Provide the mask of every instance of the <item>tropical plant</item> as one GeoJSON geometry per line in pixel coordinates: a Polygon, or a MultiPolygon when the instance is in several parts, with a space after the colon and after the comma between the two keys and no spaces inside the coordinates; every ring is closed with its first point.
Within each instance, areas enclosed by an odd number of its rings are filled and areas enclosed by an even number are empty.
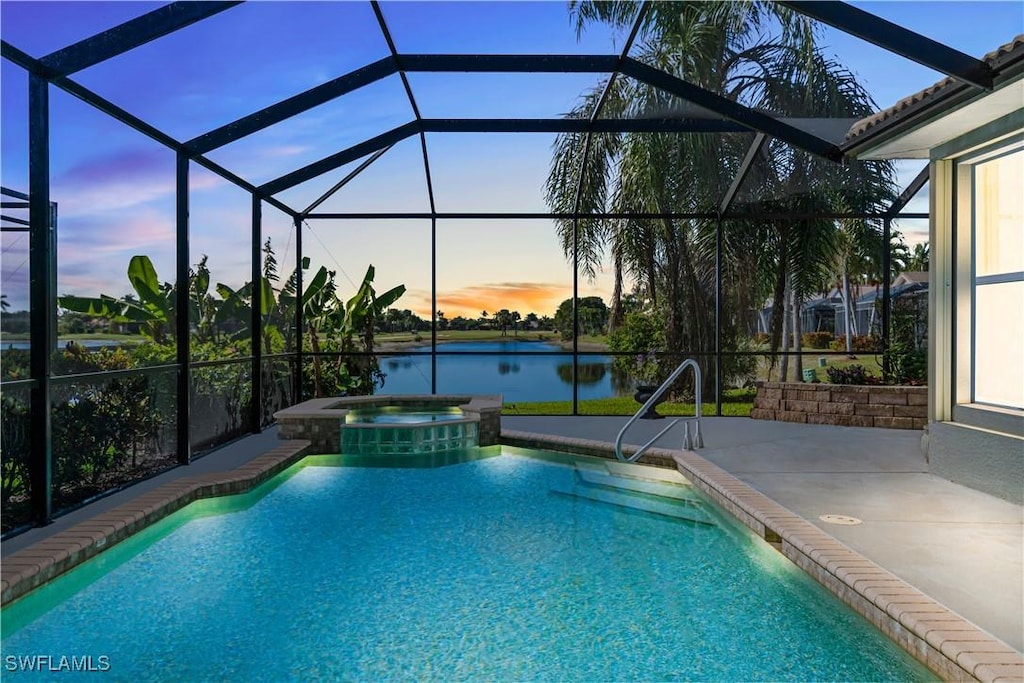
{"type": "MultiPolygon", "coordinates": [[[[722,248],[728,316],[715,320],[715,220],[667,219],[559,220],[556,227],[567,257],[577,244],[581,272],[593,277],[610,251],[615,276],[610,319],[611,329],[622,322],[621,303],[624,276],[629,276],[664,328],[667,351],[710,354],[715,348],[715,326],[719,324],[724,348],[736,348],[743,313],[761,305],[767,293],[773,301],[771,351],[791,335],[799,344],[798,313],[804,296],[820,289],[834,259],[836,226],[832,220],[764,221],[756,216],[765,212],[813,214],[879,208],[892,194],[893,169],[887,163],[862,163],[840,166],[770,139],[752,168],[739,198],[747,218],[726,220],[722,248]],[[782,333],[787,310],[797,322],[792,335],[782,333]]],[[[641,27],[637,59],[723,97],[778,116],[863,117],[876,107],[848,70],[821,54],[810,21],[776,3],[760,2],[650,2],[641,27]],[[774,26],[778,35],[768,41],[764,37],[774,26]]],[[[601,133],[590,136],[572,133],[558,137],[546,187],[547,202],[554,212],[609,212],[618,213],[714,212],[751,142],[748,134],[601,133]]],[[[617,78],[604,98],[603,117],[698,116],[706,113],[640,81],[617,78]]],[[[569,3],[578,33],[595,21],[625,29],[633,23],[640,3],[614,1],[569,3]]],[[[567,117],[588,117],[604,93],[606,82],[585,94],[567,117]]],[[[714,377],[705,363],[706,389],[713,388],[714,377]]]]}
{"type": "MultiPolygon", "coordinates": [[[[315,397],[345,393],[355,395],[372,393],[376,387],[383,386],[385,375],[380,371],[377,359],[373,354],[374,329],[387,308],[405,293],[405,285],[399,285],[378,296],[373,287],[375,269],[370,264],[354,296],[344,303],[337,297],[334,272],[321,267],[306,286],[302,297],[303,315],[312,353],[312,390],[315,397]],[[321,352],[334,351],[338,354],[331,383],[326,385],[321,352]],[[330,348],[321,348],[322,335],[330,348]],[[363,355],[350,355],[357,351],[363,355]]],[[[309,263],[307,258],[302,265],[308,268],[309,263]]]]}
{"type": "MultiPolygon", "coordinates": [[[[57,303],[61,308],[95,317],[105,318],[117,323],[138,323],[142,332],[153,341],[161,344],[174,339],[175,287],[169,283],[161,283],[149,257],[144,255],[135,255],[131,259],[126,273],[137,297],[127,296],[118,299],[104,294],[97,298],[68,295],[58,297],[57,303]]],[[[190,287],[190,292],[199,291],[199,287],[190,287]]],[[[201,264],[205,268],[205,256],[201,264]]]]}
{"type": "MultiPolygon", "coordinates": [[[[886,383],[895,384],[919,385],[927,383],[927,297],[918,292],[892,298],[891,309],[889,342],[882,355],[883,359],[882,364],[886,383]]],[[[876,308],[881,308],[881,301],[877,301],[876,308]]]]}
{"type": "Polygon", "coordinates": [[[930,247],[928,242],[923,242],[915,245],[907,262],[906,266],[906,270],[911,271],[929,271],[930,247]]]}
{"type": "Polygon", "coordinates": [[[844,367],[827,367],[826,373],[830,382],[836,384],[876,385],[881,384],[881,379],[873,374],[858,363],[844,367]]]}

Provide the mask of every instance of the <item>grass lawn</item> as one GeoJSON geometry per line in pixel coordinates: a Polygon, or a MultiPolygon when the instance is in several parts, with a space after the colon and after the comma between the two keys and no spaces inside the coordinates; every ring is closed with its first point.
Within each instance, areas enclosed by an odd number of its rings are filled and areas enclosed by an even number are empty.
{"type": "MultiPolygon", "coordinates": [[[[861,365],[868,372],[878,377],[882,377],[881,360],[881,354],[872,352],[855,353],[856,358],[850,358],[845,355],[821,355],[820,350],[810,349],[803,352],[803,369],[814,368],[820,382],[828,382],[827,367],[843,368],[853,365],[861,365]],[[824,357],[826,361],[826,367],[818,367],[818,357],[824,357]]],[[[762,357],[758,359],[757,374],[757,380],[767,380],[769,363],[767,358],[762,357]]],[[[779,362],[782,358],[778,358],[772,374],[772,381],[778,381],[779,362]]],[[[790,377],[792,377],[792,369],[790,369],[790,377]]]]}
{"type": "MultiPolygon", "coordinates": [[[[641,406],[630,395],[606,398],[583,400],[579,401],[579,415],[633,415],[641,406]]],[[[547,401],[545,402],[528,402],[504,403],[502,415],[572,415],[572,401],[547,401]]],[[[722,412],[723,416],[748,416],[753,406],[754,389],[735,389],[726,391],[723,397],[722,412]]],[[[691,416],[695,414],[695,405],[691,403],[664,402],[657,407],[658,413],[668,416],[691,416]]],[[[703,415],[715,415],[715,403],[703,402],[703,415]]]]}
{"type": "MultiPolygon", "coordinates": [[[[131,334],[99,333],[77,333],[75,334],[62,334],[58,336],[58,342],[63,343],[71,341],[79,342],[84,341],[100,341],[113,342],[127,344],[140,344],[146,342],[147,338],[141,335],[131,334]]],[[[23,341],[30,341],[30,333],[14,333],[2,332],[2,340],[6,342],[23,341]]]]}

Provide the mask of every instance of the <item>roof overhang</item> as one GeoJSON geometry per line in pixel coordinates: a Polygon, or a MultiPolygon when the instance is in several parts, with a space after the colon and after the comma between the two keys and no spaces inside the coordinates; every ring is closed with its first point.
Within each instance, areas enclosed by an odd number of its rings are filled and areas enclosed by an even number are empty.
{"type": "Polygon", "coordinates": [[[875,136],[859,145],[855,141],[850,150],[859,159],[928,159],[931,150],[985,125],[1024,108],[1024,78],[1019,73],[1016,78],[989,92],[979,92],[974,89],[945,99],[941,106],[933,107],[931,112],[908,122],[906,126],[893,126],[890,130],[875,136]]]}

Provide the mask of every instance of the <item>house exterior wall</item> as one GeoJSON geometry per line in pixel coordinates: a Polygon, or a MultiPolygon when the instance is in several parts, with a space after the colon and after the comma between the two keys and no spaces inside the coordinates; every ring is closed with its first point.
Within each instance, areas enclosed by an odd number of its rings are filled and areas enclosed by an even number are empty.
{"type": "MultiPolygon", "coordinates": [[[[1000,142],[1010,145],[1024,137],[1020,113],[992,123],[932,151],[930,228],[931,264],[929,287],[929,358],[928,429],[923,440],[932,473],[1020,504],[1024,502],[1024,410],[974,403],[975,334],[979,324],[974,306],[974,189],[965,156],[1000,142]]],[[[1024,357],[1024,340],[1018,335],[1003,335],[999,340],[999,350],[1009,358],[1024,357]]]]}

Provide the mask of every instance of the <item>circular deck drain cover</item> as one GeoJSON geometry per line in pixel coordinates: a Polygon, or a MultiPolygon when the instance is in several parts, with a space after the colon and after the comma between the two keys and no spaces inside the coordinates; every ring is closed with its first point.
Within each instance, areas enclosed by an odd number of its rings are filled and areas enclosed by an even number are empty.
{"type": "Polygon", "coordinates": [[[833,524],[844,525],[857,525],[862,524],[862,520],[851,516],[832,514],[826,514],[819,517],[822,521],[833,524]]]}

